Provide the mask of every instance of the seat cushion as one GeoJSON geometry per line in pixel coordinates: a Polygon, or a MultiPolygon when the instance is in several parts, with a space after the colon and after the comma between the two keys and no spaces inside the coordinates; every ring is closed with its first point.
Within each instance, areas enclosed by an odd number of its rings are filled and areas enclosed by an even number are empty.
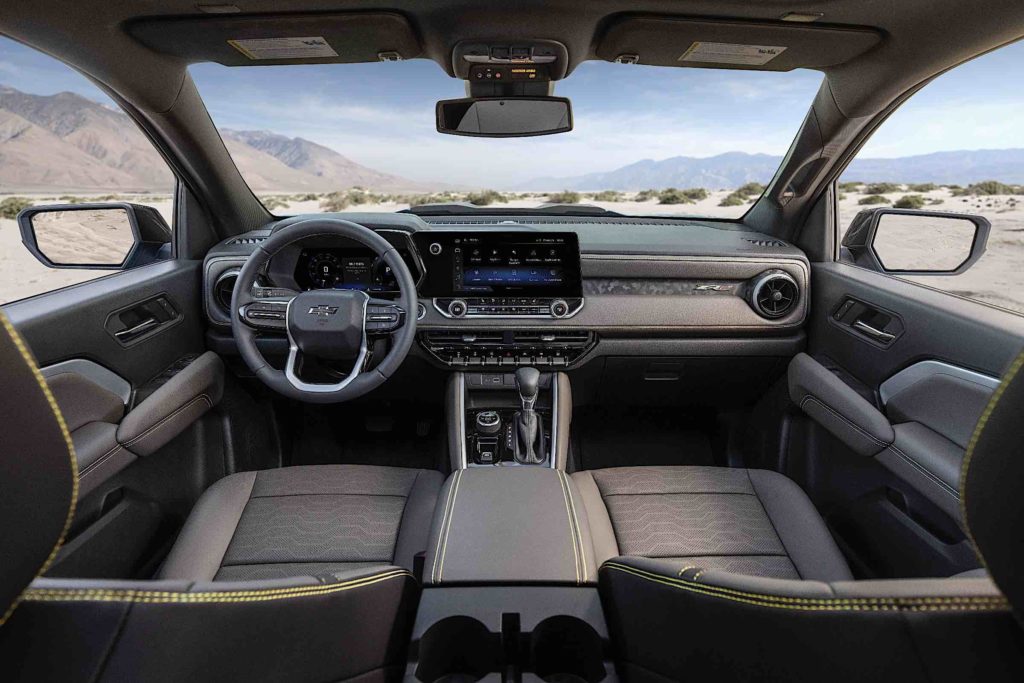
{"type": "Polygon", "coordinates": [[[616,555],[658,558],[673,563],[679,571],[688,566],[767,577],[832,581],[852,579],[848,566],[816,509],[798,485],[782,475],[771,471],[710,467],[651,467],[618,468],[578,472],[573,475],[587,508],[597,554],[602,562],[616,555]]]}
{"type": "Polygon", "coordinates": [[[426,550],[431,518],[443,477],[437,471],[357,465],[318,465],[233,474],[212,485],[198,501],[160,573],[160,578],[195,580],[249,580],[327,574],[354,568],[394,564],[411,570],[416,553],[426,550]]]}

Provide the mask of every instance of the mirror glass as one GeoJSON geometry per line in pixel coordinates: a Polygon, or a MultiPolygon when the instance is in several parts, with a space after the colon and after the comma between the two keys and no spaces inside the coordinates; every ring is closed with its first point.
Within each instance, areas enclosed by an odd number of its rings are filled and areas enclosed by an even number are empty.
{"type": "Polygon", "coordinates": [[[487,137],[509,137],[543,135],[566,132],[572,129],[571,107],[568,99],[560,98],[467,98],[463,99],[439,101],[437,105],[437,131],[448,134],[487,137]]]}
{"type": "Polygon", "coordinates": [[[880,216],[873,243],[874,253],[887,271],[914,271],[945,272],[954,271],[970,257],[976,231],[976,225],[971,220],[948,217],[908,214],[895,214],[885,213],[880,216]]]}
{"type": "Polygon", "coordinates": [[[31,224],[39,251],[55,265],[119,266],[125,261],[135,243],[135,238],[128,212],[122,208],[84,208],[70,210],[66,209],[38,212],[31,216],[31,224]]]}

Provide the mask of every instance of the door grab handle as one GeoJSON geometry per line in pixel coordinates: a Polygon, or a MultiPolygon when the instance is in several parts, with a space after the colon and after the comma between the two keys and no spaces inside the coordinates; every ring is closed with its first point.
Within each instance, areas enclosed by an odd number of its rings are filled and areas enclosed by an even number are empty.
{"type": "Polygon", "coordinates": [[[155,318],[149,318],[129,328],[115,332],[114,335],[118,340],[125,341],[134,338],[159,325],[159,321],[155,318]]]}
{"type": "Polygon", "coordinates": [[[876,328],[860,320],[856,320],[852,326],[867,336],[877,341],[884,343],[889,343],[895,339],[895,335],[876,328]]]}

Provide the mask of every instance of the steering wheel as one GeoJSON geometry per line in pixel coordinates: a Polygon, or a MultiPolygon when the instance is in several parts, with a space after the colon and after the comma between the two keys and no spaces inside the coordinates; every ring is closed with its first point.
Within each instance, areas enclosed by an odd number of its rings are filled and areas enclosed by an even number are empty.
{"type": "Polygon", "coordinates": [[[359,224],[339,219],[317,218],[301,221],[275,231],[253,251],[240,271],[232,294],[231,321],[233,334],[243,359],[256,376],[272,389],[290,398],[313,403],[338,403],[356,398],[378,387],[393,374],[409,352],[415,336],[417,301],[416,285],[409,269],[395,248],[375,232],[359,224]],[[335,236],[351,239],[374,251],[391,269],[398,284],[400,296],[398,302],[371,298],[365,291],[324,289],[297,293],[285,290],[254,287],[257,276],[275,254],[304,237],[335,236]],[[306,382],[299,377],[305,356],[336,361],[353,359],[353,369],[339,383],[306,382]],[[289,351],[284,371],[278,370],[268,364],[256,345],[257,331],[287,332],[289,351]],[[391,349],[372,370],[365,371],[371,338],[392,337],[391,349]]]}

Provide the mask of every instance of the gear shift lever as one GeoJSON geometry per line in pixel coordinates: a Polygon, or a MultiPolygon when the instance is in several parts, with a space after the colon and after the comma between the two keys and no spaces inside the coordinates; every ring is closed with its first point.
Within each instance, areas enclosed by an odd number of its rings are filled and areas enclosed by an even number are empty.
{"type": "Polygon", "coordinates": [[[518,447],[516,451],[517,460],[525,464],[538,464],[542,462],[542,455],[539,451],[538,444],[541,429],[539,418],[534,408],[539,393],[540,373],[536,368],[528,367],[521,367],[515,371],[515,380],[521,403],[521,410],[516,414],[515,419],[518,447]]]}
{"type": "Polygon", "coordinates": [[[538,395],[539,391],[540,372],[535,368],[529,367],[519,367],[515,373],[515,378],[516,386],[520,396],[522,410],[532,410],[538,395]]]}

